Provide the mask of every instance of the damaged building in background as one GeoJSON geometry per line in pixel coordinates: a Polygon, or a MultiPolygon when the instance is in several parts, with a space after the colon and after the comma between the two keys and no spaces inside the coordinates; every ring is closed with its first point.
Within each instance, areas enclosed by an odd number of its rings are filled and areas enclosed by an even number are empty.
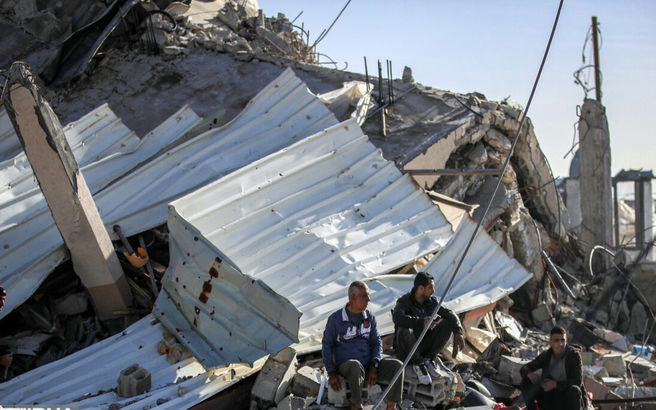
{"type": "MultiPolygon", "coordinates": [[[[229,403],[266,408],[303,408],[341,401],[326,386],[319,351],[326,318],[343,304],[347,285],[361,279],[371,287],[371,308],[388,347],[393,329],[390,311],[397,299],[412,287],[413,274],[422,269],[435,275],[436,295],[442,295],[500,177],[500,187],[444,303],[461,316],[468,344],[465,351],[445,361],[442,376],[429,386],[419,385],[413,373],[406,373],[406,408],[437,407],[479,401],[510,404],[518,395],[518,369],[546,345],[545,332],[557,323],[567,327],[573,342],[583,345],[586,386],[599,399],[655,397],[656,366],[650,361],[654,319],[653,256],[603,246],[609,266],[605,272],[589,272],[590,249],[580,243],[580,208],[570,210],[570,181],[557,187],[529,118],[519,130],[523,108],[489,100],[479,93],[462,94],[438,90],[415,82],[408,67],[401,79],[374,77],[327,68],[304,32],[282,15],[267,18],[254,2],[190,2],[149,1],[27,2],[0,0],[0,69],[9,69],[14,60],[26,60],[44,97],[65,126],[62,131],[120,259],[134,301],[109,323],[98,318],[97,305],[69,262],[70,254],[5,109],[0,108],[0,283],[7,291],[0,342],[14,355],[0,388],[0,404],[68,404],[88,408],[218,408],[229,403]],[[139,247],[149,255],[141,266],[128,257],[139,254],[139,247]],[[511,155],[510,166],[500,175],[506,155],[511,155]],[[511,153],[511,142],[518,132],[519,141],[511,153]]],[[[642,245],[650,243],[653,208],[643,187],[635,196],[643,217],[634,221],[642,245]]],[[[614,181],[651,181],[651,174],[619,174],[614,181]]],[[[368,390],[369,399],[376,400],[381,391],[368,390]]],[[[624,219],[614,216],[619,233],[624,219]]]]}

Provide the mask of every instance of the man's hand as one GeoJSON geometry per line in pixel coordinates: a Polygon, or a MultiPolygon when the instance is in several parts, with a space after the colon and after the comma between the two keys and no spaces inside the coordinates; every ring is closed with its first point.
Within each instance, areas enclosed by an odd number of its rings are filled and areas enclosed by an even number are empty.
{"type": "Polygon", "coordinates": [[[371,386],[372,386],[377,383],[377,370],[373,365],[371,366],[370,366],[368,374],[368,385],[371,386]]]}
{"type": "Polygon", "coordinates": [[[452,357],[455,359],[459,351],[460,350],[464,350],[464,340],[461,334],[455,333],[453,335],[453,340],[452,357]]]}
{"type": "Polygon", "coordinates": [[[537,374],[533,373],[528,373],[527,376],[530,381],[535,384],[536,383],[539,381],[539,376],[537,374]]]}
{"type": "Polygon", "coordinates": [[[337,374],[329,374],[329,380],[328,378],[329,384],[334,391],[340,391],[341,389],[341,387],[337,374]]]}
{"type": "Polygon", "coordinates": [[[12,355],[10,354],[5,354],[1,356],[0,357],[0,365],[6,368],[10,366],[12,362],[12,355]]]}
{"type": "Polygon", "coordinates": [[[428,324],[429,325],[431,330],[435,328],[437,325],[443,321],[443,318],[439,317],[438,318],[429,324],[429,322],[430,318],[428,318],[424,319],[424,326],[425,328],[428,324]]]}
{"type": "Polygon", "coordinates": [[[542,383],[542,389],[546,392],[553,390],[557,385],[556,381],[550,380],[546,380],[546,381],[542,383]]]}

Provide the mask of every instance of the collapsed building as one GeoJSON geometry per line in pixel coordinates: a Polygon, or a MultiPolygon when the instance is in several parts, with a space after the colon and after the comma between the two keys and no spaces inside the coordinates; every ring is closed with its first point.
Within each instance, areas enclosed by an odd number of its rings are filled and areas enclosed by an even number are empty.
{"type": "MultiPolygon", "coordinates": [[[[482,94],[445,92],[414,82],[409,68],[400,79],[384,79],[320,67],[317,53],[283,15],[268,19],[254,7],[227,2],[201,22],[194,20],[193,5],[176,2],[93,2],[93,7],[62,10],[53,2],[5,2],[1,3],[3,38],[16,40],[0,61],[2,69],[20,58],[41,74],[41,90],[63,123],[65,135],[110,237],[119,242],[116,224],[135,243],[140,235],[152,261],[149,272],[122,261],[135,302],[110,326],[96,319],[96,304],[66,264],[69,254],[5,110],[0,111],[3,182],[0,281],[9,294],[0,316],[14,332],[0,335],[15,353],[14,377],[0,385],[0,403],[69,403],[83,407],[184,408],[209,400],[214,404],[253,396],[261,407],[281,406],[289,391],[316,398],[293,373],[297,360],[313,366],[326,317],[343,303],[345,287],[354,279],[366,280],[372,291],[372,305],[383,335],[393,332],[390,310],[395,300],[413,286],[411,273],[424,269],[436,276],[436,294],[441,294],[499,179],[503,180],[445,303],[462,316],[469,346],[445,372],[443,385],[421,394],[411,382],[405,393],[426,406],[446,405],[467,392],[460,374],[483,381],[496,400],[515,398],[518,366],[537,354],[541,333],[557,322],[567,325],[573,340],[589,349],[586,385],[600,397],[651,396],[650,387],[629,380],[627,370],[649,385],[656,365],[630,352],[630,346],[653,342],[653,292],[647,292],[653,267],[628,260],[591,279],[567,211],[529,119],[519,131],[522,107],[486,100],[482,94]],[[255,375],[272,374],[281,366],[284,374],[273,395],[255,375]],[[498,172],[509,153],[512,161],[503,176],[498,172]],[[518,132],[520,140],[511,154],[511,141],[518,132]],[[233,396],[245,382],[250,391],[233,396]],[[55,19],[56,24],[33,24],[44,19],[55,19]]],[[[308,369],[305,384],[320,386],[321,372],[308,369]]]]}

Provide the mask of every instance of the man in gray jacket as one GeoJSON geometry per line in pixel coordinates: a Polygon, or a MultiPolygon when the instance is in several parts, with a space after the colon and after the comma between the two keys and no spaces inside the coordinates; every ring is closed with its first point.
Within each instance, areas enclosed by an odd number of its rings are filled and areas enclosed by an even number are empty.
{"type": "Polygon", "coordinates": [[[434,361],[437,359],[437,355],[445,346],[453,332],[453,357],[457,355],[458,350],[464,348],[463,329],[457,316],[449,309],[444,306],[440,307],[437,318],[433,322],[429,322],[431,315],[438,303],[437,298],[433,296],[434,290],[434,277],[426,272],[420,272],[416,275],[412,290],[397,300],[393,313],[393,319],[395,326],[395,347],[397,358],[404,360],[414,345],[418,337],[426,326],[430,328],[409,362],[421,383],[431,384],[431,375],[436,376],[434,361]]]}

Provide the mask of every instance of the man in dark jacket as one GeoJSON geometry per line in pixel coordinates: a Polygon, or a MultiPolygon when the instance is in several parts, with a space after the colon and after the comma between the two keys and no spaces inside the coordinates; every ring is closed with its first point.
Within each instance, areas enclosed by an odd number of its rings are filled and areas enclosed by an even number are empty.
{"type": "Polygon", "coordinates": [[[528,410],[536,409],[535,402],[536,400],[541,410],[580,410],[588,402],[582,376],[582,361],[579,347],[567,345],[567,338],[565,330],[561,326],[556,326],[550,331],[549,349],[543,352],[536,358],[522,367],[520,371],[522,378],[522,391],[528,410]],[[543,370],[541,376],[531,373],[539,369],[543,370]]]}
{"type": "MultiPolygon", "coordinates": [[[[12,355],[5,346],[0,346],[0,365],[4,368],[2,371],[2,376],[3,380],[6,379],[7,371],[12,362],[12,355]]],[[[0,312],[4,306],[6,296],[6,292],[4,288],[0,286],[0,312]]]]}
{"type": "MultiPolygon", "coordinates": [[[[398,370],[402,367],[402,363],[395,358],[382,358],[382,341],[378,331],[375,317],[367,308],[370,294],[367,285],[360,281],[355,281],[349,286],[348,293],[349,301],[346,306],[330,315],[327,321],[322,341],[322,356],[324,364],[329,376],[329,385],[338,392],[341,388],[338,375],[344,377],[350,386],[353,409],[362,409],[361,392],[366,375],[368,384],[373,386],[378,380],[385,381],[390,381],[398,370]]],[[[394,409],[397,402],[401,403],[403,383],[403,373],[401,373],[386,398],[388,409],[394,409]]]]}
{"type": "Polygon", "coordinates": [[[438,303],[437,298],[433,296],[434,290],[434,277],[426,272],[420,272],[416,275],[412,290],[397,300],[393,313],[393,319],[395,326],[395,348],[398,359],[404,360],[414,345],[418,337],[426,326],[430,327],[414,354],[409,362],[421,383],[431,384],[431,375],[438,376],[433,361],[437,359],[437,354],[443,349],[453,332],[453,358],[457,355],[458,349],[464,349],[463,329],[457,316],[448,308],[441,306],[438,312],[438,316],[433,322],[429,323],[430,318],[438,303]]]}

